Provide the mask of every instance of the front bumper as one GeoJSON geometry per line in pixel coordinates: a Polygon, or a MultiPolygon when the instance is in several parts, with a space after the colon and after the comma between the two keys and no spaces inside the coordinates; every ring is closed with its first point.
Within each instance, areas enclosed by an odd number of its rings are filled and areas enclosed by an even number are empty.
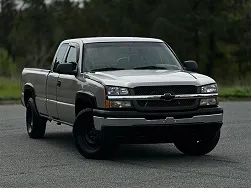
{"type": "Polygon", "coordinates": [[[127,111],[113,111],[99,110],[95,109],[93,112],[94,123],[96,130],[101,130],[106,127],[123,127],[146,126],[162,126],[195,125],[199,125],[217,123],[221,123],[222,125],[223,119],[223,109],[219,107],[215,107],[213,108],[201,108],[197,110],[182,112],[149,112],[127,111]]]}

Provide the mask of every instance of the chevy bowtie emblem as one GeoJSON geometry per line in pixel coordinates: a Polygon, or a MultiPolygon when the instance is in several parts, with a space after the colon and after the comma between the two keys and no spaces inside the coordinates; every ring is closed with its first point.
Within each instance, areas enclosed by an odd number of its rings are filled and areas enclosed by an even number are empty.
{"type": "Polygon", "coordinates": [[[161,99],[162,99],[166,101],[170,101],[175,98],[175,95],[172,95],[171,93],[167,93],[163,95],[162,94],[161,99]]]}

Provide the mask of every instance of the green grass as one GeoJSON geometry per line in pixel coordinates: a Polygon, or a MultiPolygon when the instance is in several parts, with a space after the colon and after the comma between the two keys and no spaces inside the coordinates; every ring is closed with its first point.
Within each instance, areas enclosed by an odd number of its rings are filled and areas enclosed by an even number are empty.
{"type": "Polygon", "coordinates": [[[13,79],[3,78],[0,77],[0,101],[12,101],[19,100],[21,95],[20,85],[18,80],[13,79]]]}
{"type": "Polygon", "coordinates": [[[230,87],[219,86],[219,96],[224,100],[251,100],[251,87],[243,87],[238,86],[230,87]]]}
{"type": "MultiPolygon", "coordinates": [[[[3,78],[0,77],[0,104],[9,103],[19,103],[20,101],[21,92],[20,87],[20,81],[18,80],[13,79],[3,78]]],[[[227,87],[223,86],[219,86],[219,92],[220,100],[223,101],[231,101],[236,100],[234,101],[247,100],[251,100],[251,86],[249,87],[239,86],[227,87]]]]}

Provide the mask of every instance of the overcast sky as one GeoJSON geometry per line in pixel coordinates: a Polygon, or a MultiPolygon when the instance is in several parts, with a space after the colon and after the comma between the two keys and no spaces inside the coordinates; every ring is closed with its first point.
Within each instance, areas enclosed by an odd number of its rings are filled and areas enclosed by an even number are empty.
{"type": "MultiPolygon", "coordinates": [[[[16,0],[18,7],[19,9],[22,4],[22,0],[16,0]]],[[[46,3],[49,3],[53,0],[45,0],[46,3]]],[[[82,1],[80,0],[69,0],[73,2],[76,1],[74,2],[82,1]]],[[[0,1],[1,1],[2,0],[0,0],[0,1]]]]}
{"type": "MultiPolygon", "coordinates": [[[[15,0],[17,5],[17,9],[21,8],[21,7],[23,4],[23,0],[15,0]]],[[[73,2],[75,2],[82,1],[84,0],[69,0],[73,2]]],[[[1,5],[2,5],[1,2],[3,0],[0,0],[0,13],[2,8],[1,5]]],[[[49,3],[53,0],[45,0],[46,3],[49,3]]],[[[89,0],[85,0],[83,1],[88,1],[89,0]]],[[[5,6],[4,4],[3,6],[5,6]]],[[[80,6],[82,6],[81,4],[80,6]]]]}

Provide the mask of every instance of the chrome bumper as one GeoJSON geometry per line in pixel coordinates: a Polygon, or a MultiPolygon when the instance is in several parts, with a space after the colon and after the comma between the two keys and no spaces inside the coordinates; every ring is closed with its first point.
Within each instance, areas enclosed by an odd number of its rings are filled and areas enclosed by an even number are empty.
{"type": "Polygon", "coordinates": [[[166,119],[148,120],[144,118],[106,118],[102,117],[94,116],[94,123],[96,130],[101,130],[103,126],[104,127],[111,127],[136,126],[140,126],[145,125],[143,126],[161,125],[168,126],[172,125],[185,124],[196,124],[215,123],[219,123],[223,121],[223,115],[222,113],[220,114],[202,115],[194,116],[191,118],[176,119],[172,117],[167,117],[166,119]]]}
{"type": "Polygon", "coordinates": [[[182,99],[196,99],[213,98],[218,97],[218,93],[211,93],[207,94],[192,94],[174,95],[169,94],[161,95],[149,95],[131,96],[107,96],[107,100],[121,100],[119,101],[126,100],[165,100],[182,99]]]}

